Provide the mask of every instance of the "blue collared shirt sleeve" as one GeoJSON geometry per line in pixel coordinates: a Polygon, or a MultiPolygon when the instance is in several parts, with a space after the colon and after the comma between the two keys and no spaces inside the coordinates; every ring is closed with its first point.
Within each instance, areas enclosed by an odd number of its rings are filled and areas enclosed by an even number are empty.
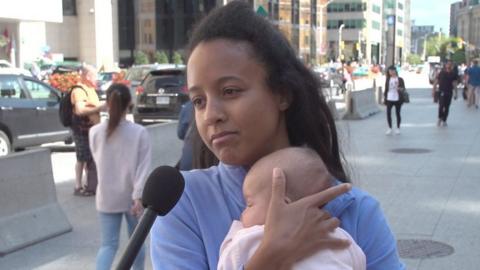
{"type": "Polygon", "coordinates": [[[178,204],[174,208],[167,216],[157,218],[151,231],[151,256],[153,269],[158,270],[174,270],[172,269],[195,270],[208,269],[208,265],[203,243],[201,238],[199,229],[197,225],[191,203],[185,192],[178,204]]]}
{"type": "Polygon", "coordinates": [[[360,202],[359,208],[360,208],[362,212],[358,218],[357,237],[356,241],[365,253],[367,260],[367,270],[383,270],[387,269],[392,270],[403,270],[405,267],[399,258],[396,246],[396,241],[388,225],[380,206],[379,202],[371,197],[364,197],[360,202]]]}

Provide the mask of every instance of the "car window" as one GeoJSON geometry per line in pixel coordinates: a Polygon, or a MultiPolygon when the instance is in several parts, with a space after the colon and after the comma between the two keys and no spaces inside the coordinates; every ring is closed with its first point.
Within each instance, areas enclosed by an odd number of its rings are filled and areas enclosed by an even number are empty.
{"type": "Polygon", "coordinates": [[[180,75],[167,75],[163,76],[155,76],[151,77],[150,81],[148,82],[147,87],[149,89],[153,88],[157,90],[160,88],[165,87],[174,87],[183,86],[184,84],[184,77],[180,75]]]}
{"type": "Polygon", "coordinates": [[[112,79],[113,74],[111,73],[100,73],[98,77],[98,80],[103,81],[111,81],[112,79]]]}
{"type": "Polygon", "coordinates": [[[16,77],[0,77],[0,98],[20,99],[24,99],[27,97],[26,96],[19,83],[16,77]]]}
{"type": "Polygon", "coordinates": [[[55,100],[58,98],[53,90],[38,82],[30,80],[25,80],[25,84],[28,91],[30,92],[32,99],[53,100],[51,99],[55,100]]]}
{"type": "Polygon", "coordinates": [[[133,81],[142,81],[145,77],[151,70],[150,68],[131,68],[126,76],[126,80],[133,81]]]}

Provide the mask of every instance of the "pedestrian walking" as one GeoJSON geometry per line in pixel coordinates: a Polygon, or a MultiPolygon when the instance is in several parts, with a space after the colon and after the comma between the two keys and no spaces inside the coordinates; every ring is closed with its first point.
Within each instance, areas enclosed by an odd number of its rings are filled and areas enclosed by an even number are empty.
{"type": "Polygon", "coordinates": [[[477,59],[476,59],[472,61],[472,66],[466,70],[468,89],[468,98],[467,105],[468,107],[475,106],[476,109],[478,109],[480,104],[480,70],[479,63],[477,59]]]}
{"type": "Polygon", "coordinates": [[[76,157],[75,174],[75,182],[74,195],[81,196],[91,196],[95,194],[97,183],[97,173],[95,163],[93,160],[89,146],[89,139],[88,134],[91,127],[100,122],[100,112],[105,107],[101,105],[97,94],[95,90],[96,82],[96,70],[92,67],[88,65],[84,65],[81,69],[81,82],[71,88],[71,100],[73,111],[71,127],[73,137],[75,144],[76,157]],[[82,179],[85,172],[87,183],[82,186],[82,179]]]}
{"type": "Polygon", "coordinates": [[[439,106],[437,126],[447,126],[447,120],[454,89],[456,91],[458,79],[458,73],[453,71],[453,64],[451,60],[448,60],[445,64],[444,68],[440,72],[435,80],[433,90],[438,93],[439,99],[439,106]]]}
{"type": "MultiPolygon", "coordinates": [[[[144,127],[126,120],[126,115],[132,105],[129,88],[123,84],[112,84],[107,91],[107,103],[109,119],[91,128],[89,136],[92,153],[98,169],[98,184],[96,198],[96,208],[98,212],[101,230],[101,246],[97,254],[96,265],[96,270],[111,269],[118,247],[122,217],[125,217],[129,236],[133,233],[134,229],[143,210],[141,199],[145,180],[150,169],[151,157],[150,139],[147,131],[144,127]]],[[[143,269],[145,252],[143,247],[134,261],[133,269],[143,269]]]]}
{"type": "Polygon", "coordinates": [[[189,95],[194,107],[196,128],[192,129],[194,143],[202,144],[204,152],[194,152],[194,170],[181,172],[185,180],[185,191],[177,204],[167,216],[157,218],[151,230],[151,253],[153,269],[217,269],[221,244],[234,220],[239,220],[242,211],[248,206],[243,198],[242,187],[246,173],[256,161],[273,152],[291,146],[307,146],[318,154],[335,180],[333,186],[291,203],[286,202],[286,177],[280,167],[270,173],[273,185],[264,187],[273,191],[266,211],[265,232],[260,247],[242,267],[246,269],[291,269],[293,264],[321,250],[347,248],[350,243],[330,235],[341,224],[366,255],[367,269],[379,269],[400,270],[405,268],[399,259],[395,239],[376,200],[361,190],[344,183],[349,182],[341,156],[335,123],[324,97],[318,94],[319,82],[301,61],[287,39],[265,18],[255,13],[246,1],[231,1],[226,5],[210,12],[198,25],[192,34],[187,49],[187,77],[189,95]],[[196,165],[202,162],[215,159],[201,167],[196,165]]]}
{"type": "Polygon", "coordinates": [[[397,126],[394,132],[396,135],[400,134],[401,116],[401,109],[403,102],[401,98],[401,91],[405,89],[405,84],[404,79],[398,76],[397,70],[394,66],[390,66],[387,71],[387,76],[386,78],[384,96],[385,104],[387,107],[387,118],[388,128],[385,135],[392,135],[392,121],[391,112],[393,107],[395,107],[396,122],[397,126]]]}

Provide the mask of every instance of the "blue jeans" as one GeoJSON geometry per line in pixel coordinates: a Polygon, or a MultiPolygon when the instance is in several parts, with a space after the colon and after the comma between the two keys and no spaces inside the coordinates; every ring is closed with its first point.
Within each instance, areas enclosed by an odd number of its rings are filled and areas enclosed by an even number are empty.
{"type": "MultiPolygon", "coordinates": [[[[128,233],[131,236],[139,220],[128,212],[122,213],[107,213],[99,212],[99,218],[101,226],[101,246],[97,254],[96,263],[96,270],[111,270],[115,255],[118,249],[121,223],[122,219],[122,215],[126,217],[128,233]]],[[[133,269],[138,270],[144,270],[145,254],[145,249],[143,245],[133,264],[133,269]]]]}

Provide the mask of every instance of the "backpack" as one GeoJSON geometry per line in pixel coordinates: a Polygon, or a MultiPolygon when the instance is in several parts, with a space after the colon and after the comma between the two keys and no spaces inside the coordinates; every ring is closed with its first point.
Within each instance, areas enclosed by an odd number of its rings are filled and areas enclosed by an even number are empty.
{"type": "Polygon", "coordinates": [[[88,96],[88,94],[84,88],[78,85],[74,85],[63,95],[59,103],[59,117],[60,121],[64,127],[70,127],[72,124],[73,109],[73,105],[71,102],[71,95],[74,88],[81,88],[88,96]]]}

